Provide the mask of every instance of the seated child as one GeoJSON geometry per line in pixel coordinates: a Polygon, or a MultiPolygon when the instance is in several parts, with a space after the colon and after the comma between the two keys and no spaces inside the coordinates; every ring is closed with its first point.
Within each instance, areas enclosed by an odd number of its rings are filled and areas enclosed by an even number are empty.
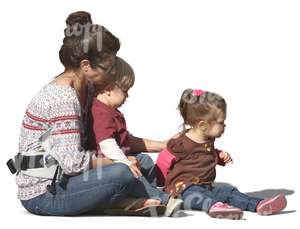
{"type": "Polygon", "coordinates": [[[178,107],[184,122],[183,126],[184,130],[178,138],[170,140],[167,145],[167,150],[175,157],[175,161],[167,174],[165,182],[165,191],[176,196],[181,196],[184,201],[185,207],[206,211],[211,217],[235,219],[241,219],[244,211],[256,212],[262,215],[267,215],[281,211],[286,207],[286,200],[283,195],[279,195],[272,198],[263,200],[259,198],[251,197],[239,192],[237,188],[227,185],[213,186],[216,175],[216,164],[225,164],[233,161],[228,152],[216,150],[214,146],[215,138],[219,138],[223,134],[225,129],[226,107],[226,102],[220,95],[210,92],[198,90],[186,89],[183,93],[178,107]],[[186,125],[190,126],[190,129],[185,129],[186,125]]]}
{"type": "Polygon", "coordinates": [[[108,73],[107,82],[103,87],[96,87],[96,98],[94,98],[92,105],[92,115],[93,131],[97,149],[97,156],[111,159],[113,162],[126,164],[130,169],[138,182],[134,189],[135,193],[131,193],[136,197],[143,197],[156,199],[161,203],[167,205],[167,211],[172,211],[182,203],[182,200],[170,198],[170,195],[160,190],[156,189],[155,180],[155,167],[152,159],[147,155],[139,152],[159,151],[166,146],[165,142],[154,141],[135,137],[129,134],[123,114],[117,109],[125,103],[128,96],[128,90],[133,86],[135,78],[133,70],[130,65],[117,56],[113,73],[108,73]]]}

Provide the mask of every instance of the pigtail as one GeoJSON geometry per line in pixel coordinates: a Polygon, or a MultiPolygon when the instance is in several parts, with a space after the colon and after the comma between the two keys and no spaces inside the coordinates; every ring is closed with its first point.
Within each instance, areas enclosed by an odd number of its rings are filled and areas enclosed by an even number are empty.
{"type": "Polygon", "coordinates": [[[195,99],[193,95],[193,89],[187,89],[182,93],[180,101],[178,105],[178,109],[182,117],[184,122],[180,126],[183,131],[187,130],[186,129],[186,125],[189,124],[186,122],[188,114],[189,104],[195,99]]]}

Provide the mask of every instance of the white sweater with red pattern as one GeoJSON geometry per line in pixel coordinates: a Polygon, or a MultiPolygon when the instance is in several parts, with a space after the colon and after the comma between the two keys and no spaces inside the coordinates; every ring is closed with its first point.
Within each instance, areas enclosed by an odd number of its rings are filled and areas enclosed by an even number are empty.
{"type": "MultiPolygon", "coordinates": [[[[81,111],[80,104],[75,91],[72,87],[66,85],[48,84],[32,99],[27,109],[23,120],[19,142],[19,152],[24,152],[30,150],[40,144],[39,139],[41,135],[50,129],[52,138],[52,147],[49,153],[57,160],[65,174],[74,174],[79,173],[88,168],[90,160],[90,156],[91,152],[84,151],[81,145],[81,135],[83,128],[80,121],[81,111]]],[[[20,172],[16,177],[16,182],[18,186],[18,198],[22,200],[27,200],[45,193],[47,185],[51,183],[51,179],[44,179],[28,176],[20,172]]]]}

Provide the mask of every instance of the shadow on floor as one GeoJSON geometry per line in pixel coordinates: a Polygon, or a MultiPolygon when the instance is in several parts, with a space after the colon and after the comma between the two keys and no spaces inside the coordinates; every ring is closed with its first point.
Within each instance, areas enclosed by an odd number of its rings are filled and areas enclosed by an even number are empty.
{"type": "Polygon", "coordinates": [[[280,194],[282,194],[286,196],[294,194],[295,192],[296,191],[292,190],[282,188],[280,189],[266,189],[258,191],[251,192],[247,192],[246,194],[253,197],[267,198],[270,198],[280,194]]]}
{"type": "MultiPolygon", "coordinates": [[[[280,188],[276,189],[266,189],[258,191],[248,192],[244,193],[252,197],[256,197],[265,199],[266,198],[270,198],[280,194],[282,194],[286,196],[291,195],[295,193],[295,191],[293,190],[283,188],[280,188]]],[[[229,183],[215,182],[214,185],[215,187],[222,186],[235,186],[229,183]]]]}

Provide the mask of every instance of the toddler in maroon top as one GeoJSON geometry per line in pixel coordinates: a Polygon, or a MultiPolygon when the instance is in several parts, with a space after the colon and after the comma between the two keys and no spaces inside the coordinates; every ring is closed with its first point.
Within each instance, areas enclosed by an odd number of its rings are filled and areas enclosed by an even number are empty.
{"type": "Polygon", "coordinates": [[[128,132],[123,114],[117,109],[123,105],[128,97],[128,90],[134,85],[134,73],[131,67],[122,59],[117,57],[113,73],[107,75],[107,83],[103,86],[95,88],[97,92],[97,97],[93,99],[92,108],[92,120],[94,139],[96,145],[98,157],[106,157],[116,163],[122,163],[126,164],[137,179],[135,179],[136,183],[131,194],[137,197],[151,198],[146,201],[159,204],[166,204],[166,215],[170,215],[182,202],[182,200],[173,198],[168,194],[156,188],[156,181],[155,166],[151,157],[140,152],[160,151],[166,146],[166,142],[161,142],[135,137],[128,132]]]}
{"type": "MultiPolygon", "coordinates": [[[[99,143],[103,141],[107,139],[114,138],[119,147],[127,154],[129,150],[128,140],[129,134],[126,127],[126,122],[122,113],[117,109],[108,106],[96,98],[94,97],[92,107],[92,115],[94,118],[93,124],[93,128],[95,133],[96,142],[99,143]]],[[[101,151],[99,144],[97,144],[97,152],[98,156],[106,156],[101,151]]]]}

